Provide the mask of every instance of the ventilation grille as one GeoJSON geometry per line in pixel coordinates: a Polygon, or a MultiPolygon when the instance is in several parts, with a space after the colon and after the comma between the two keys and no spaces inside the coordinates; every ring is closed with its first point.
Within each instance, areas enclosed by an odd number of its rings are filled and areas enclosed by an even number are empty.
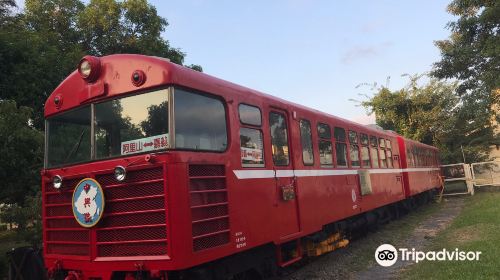
{"type": "Polygon", "coordinates": [[[122,182],[116,182],[112,170],[104,174],[99,174],[94,177],[101,185],[104,191],[106,200],[104,215],[96,227],[89,229],[85,229],[78,224],[73,216],[71,203],[73,191],[77,184],[82,178],[74,178],[64,179],[63,186],[60,191],[53,190],[51,181],[46,184],[45,211],[45,233],[47,244],[47,254],[83,256],[90,256],[93,250],[96,257],[152,256],[167,255],[167,247],[166,212],[163,167],[159,167],[129,171],[126,180],[122,182]],[[96,243],[92,247],[90,243],[91,231],[95,231],[96,243]]]}
{"type": "Polygon", "coordinates": [[[96,180],[101,183],[106,197],[105,215],[96,228],[97,257],[145,256],[167,255],[167,241],[163,169],[159,167],[152,169],[146,169],[128,172],[125,181],[117,183],[112,173],[95,176],[96,180]]]}
{"type": "Polygon", "coordinates": [[[189,184],[192,222],[193,250],[198,251],[215,247],[229,243],[230,235],[229,227],[228,204],[225,171],[224,165],[190,165],[189,170],[189,184]]]}
{"type": "Polygon", "coordinates": [[[67,178],[63,178],[63,182],[62,187],[58,190],[54,189],[51,180],[44,185],[45,189],[45,225],[44,230],[46,243],[45,248],[47,254],[69,255],[78,256],[90,256],[90,231],[80,226],[74,218],[71,206],[73,191],[79,181],[85,177],[71,177],[67,178]]]}

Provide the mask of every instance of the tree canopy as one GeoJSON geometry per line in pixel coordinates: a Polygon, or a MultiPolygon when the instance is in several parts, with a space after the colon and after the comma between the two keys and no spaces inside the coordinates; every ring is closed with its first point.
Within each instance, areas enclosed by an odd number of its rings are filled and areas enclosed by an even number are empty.
{"type": "Polygon", "coordinates": [[[443,163],[455,163],[463,161],[461,150],[463,148],[468,162],[480,161],[486,159],[489,146],[495,137],[493,133],[493,125],[490,118],[486,117],[482,118],[477,112],[478,108],[469,102],[465,102],[457,93],[458,82],[448,82],[432,78],[427,83],[421,83],[422,75],[409,76],[410,79],[408,85],[399,90],[392,90],[383,86],[376,89],[375,94],[360,104],[366,108],[372,113],[375,113],[377,124],[385,129],[392,130],[406,137],[431,145],[437,146],[440,150],[443,163]]]}
{"type": "Polygon", "coordinates": [[[437,41],[436,45],[441,50],[441,60],[434,65],[433,76],[440,78],[453,78],[461,81],[456,91],[462,95],[473,95],[477,100],[482,99],[482,103],[500,103],[500,1],[492,0],[453,0],[447,8],[450,13],[458,17],[458,19],[448,24],[451,34],[448,39],[437,41]]]}
{"type": "Polygon", "coordinates": [[[35,194],[39,188],[40,182],[39,170],[41,169],[43,160],[43,133],[35,128],[31,125],[32,111],[30,108],[22,106],[18,107],[15,101],[5,101],[0,101],[0,155],[0,178],[2,178],[2,186],[0,192],[0,202],[5,203],[23,203],[25,195],[35,194]]]}
{"type": "MultiPolygon", "coordinates": [[[[48,96],[61,81],[74,70],[79,60],[86,54],[101,56],[118,53],[136,53],[164,57],[178,64],[183,64],[185,55],[180,49],[171,47],[169,41],[163,38],[161,34],[168,25],[167,20],[157,14],[156,8],[144,0],[91,0],[87,5],[78,0],[26,0],[24,13],[15,14],[9,13],[9,9],[13,7],[14,2],[5,0],[0,3],[0,76],[0,99],[15,99],[18,105],[31,107],[34,111],[34,124],[38,129],[43,129],[43,105],[48,96]]],[[[193,70],[203,71],[200,65],[187,65],[193,70]]]]}

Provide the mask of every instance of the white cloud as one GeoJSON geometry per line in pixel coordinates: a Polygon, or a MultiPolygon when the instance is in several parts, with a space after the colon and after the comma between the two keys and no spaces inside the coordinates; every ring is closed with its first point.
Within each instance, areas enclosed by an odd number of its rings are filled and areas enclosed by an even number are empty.
{"type": "Polygon", "coordinates": [[[346,52],[341,58],[341,62],[345,64],[350,64],[358,60],[363,59],[367,59],[375,57],[382,53],[386,49],[393,45],[393,42],[387,41],[380,44],[371,46],[357,46],[353,47],[346,52]]]}

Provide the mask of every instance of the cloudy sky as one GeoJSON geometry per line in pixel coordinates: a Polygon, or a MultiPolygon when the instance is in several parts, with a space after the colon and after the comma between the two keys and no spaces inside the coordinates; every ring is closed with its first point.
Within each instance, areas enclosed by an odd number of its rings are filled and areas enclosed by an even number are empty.
{"type": "Polygon", "coordinates": [[[386,84],[389,76],[389,87],[393,89],[404,86],[408,80],[402,74],[423,73],[430,70],[433,62],[439,60],[439,52],[432,42],[446,38],[449,34],[445,24],[454,18],[445,11],[450,0],[413,0],[399,1],[391,0],[363,1],[263,0],[243,1],[221,0],[179,0],[173,1],[149,0],[157,8],[159,14],[168,20],[169,25],[163,35],[173,46],[181,48],[187,54],[186,63],[200,64],[208,74],[326,112],[363,123],[369,123],[373,119],[366,116],[365,110],[349,99],[364,99],[358,94],[373,94],[369,86],[355,87],[364,83],[386,84]]]}

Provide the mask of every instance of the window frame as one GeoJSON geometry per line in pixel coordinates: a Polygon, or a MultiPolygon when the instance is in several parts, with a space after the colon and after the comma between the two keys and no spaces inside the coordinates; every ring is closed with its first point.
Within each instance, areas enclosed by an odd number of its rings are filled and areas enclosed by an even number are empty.
{"type": "Polygon", "coordinates": [[[345,128],[338,126],[333,126],[333,137],[335,145],[335,150],[334,148],[335,156],[335,167],[338,168],[349,168],[350,160],[350,158],[348,148],[348,136],[345,128]],[[342,145],[342,143],[345,147],[345,165],[340,165],[338,160],[339,160],[337,153],[338,150],[337,145],[342,145]],[[342,129],[344,132],[344,137],[343,141],[341,141],[337,140],[336,133],[335,134],[336,129],[342,129]]]}
{"type": "Polygon", "coordinates": [[[360,168],[362,167],[361,158],[361,154],[359,144],[360,142],[359,133],[353,130],[350,130],[349,128],[348,132],[349,148],[349,166],[352,168],[360,168]],[[358,159],[358,165],[353,165],[352,162],[353,162],[352,159],[351,147],[355,147],[357,151],[358,159]],[[354,133],[355,135],[355,139],[354,137],[355,142],[353,144],[351,141],[351,134],[354,133]]]}
{"type": "Polygon", "coordinates": [[[369,148],[370,152],[371,164],[372,168],[381,168],[379,155],[378,142],[378,137],[373,135],[369,135],[369,148]],[[374,163],[375,163],[373,155],[373,150],[375,150],[376,160],[377,160],[375,165],[374,163]],[[372,139],[375,139],[376,142],[374,143],[373,144],[372,139]]]}
{"type": "Polygon", "coordinates": [[[238,133],[240,137],[239,144],[240,150],[240,154],[241,152],[242,145],[241,144],[241,129],[245,129],[252,130],[259,132],[261,137],[261,141],[262,149],[261,148],[262,155],[262,159],[263,163],[261,164],[255,164],[251,165],[245,164],[242,161],[241,154],[240,155],[240,161],[242,168],[265,168],[266,166],[265,153],[265,145],[264,136],[263,132],[261,128],[259,128],[248,126],[240,126],[238,133]]]}
{"type": "Polygon", "coordinates": [[[205,92],[190,88],[181,86],[170,86],[168,88],[171,95],[170,97],[173,102],[170,102],[169,109],[171,112],[171,114],[169,112],[169,117],[171,116],[172,120],[169,127],[169,136],[171,143],[172,148],[170,148],[171,150],[184,151],[202,152],[215,153],[224,153],[228,151],[231,141],[231,131],[229,119],[228,109],[228,105],[226,101],[222,96],[205,92]],[[199,149],[179,148],[176,146],[175,137],[176,139],[175,122],[175,89],[180,89],[195,94],[201,95],[206,97],[215,99],[221,102],[223,106],[225,115],[226,135],[226,146],[224,150],[211,150],[199,149]]]}
{"type": "Polygon", "coordinates": [[[372,168],[372,163],[371,159],[370,146],[369,138],[368,134],[364,133],[360,133],[359,139],[360,137],[361,153],[361,167],[364,168],[372,168]],[[368,152],[368,166],[365,166],[364,162],[363,164],[363,159],[362,154],[363,154],[362,150],[365,148],[366,148],[368,152]],[[362,138],[363,135],[366,136],[367,141],[366,144],[364,144],[362,138]]]}
{"type": "Polygon", "coordinates": [[[380,168],[388,168],[387,159],[386,147],[386,143],[385,138],[381,137],[378,137],[379,153],[379,157],[378,155],[380,166],[380,168]],[[383,159],[382,157],[383,155],[383,159]]]}
{"type": "Polygon", "coordinates": [[[243,162],[242,163],[241,153],[240,156],[240,161],[239,161],[243,169],[244,168],[264,168],[266,167],[265,150],[265,135],[263,129],[263,121],[262,110],[259,106],[250,104],[248,103],[242,102],[238,104],[238,117],[240,125],[238,132],[239,138],[238,136],[239,140],[240,154],[241,152],[241,130],[242,128],[255,130],[259,132],[261,136],[262,143],[262,158],[263,162],[262,166],[256,166],[258,165],[250,166],[245,166],[243,162]],[[248,124],[242,121],[240,113],[240,106],[242,105],[256,108],[259,110],[260,118],[260,125],[248,124]]]}
{"type": "Polygon", "coordinates": [[[389,139],[385,139],[386,143],[386,154],[387,164],[388,168],[394,168],[394,163],[392,149],[392,141],[389,139]],[[390,161],[390,165],[389,167],[389,163],[390,161]],[[390,157],[389,155],[390,153],[390,157]]]}
{"type": "Polygon", "coordinates": [[[321,122],[318,122],[316,127],[317,127],[318,138],[321,139],[323,139],[331,141],[332,135],[331,130],[331,126],[329,124],[321,122]],[[320,131],[319,132],[320,126],[326,126],[328,128],[329,136],[327,137],[322,137],[320,131]]]}
{"type": "Polygon", "coordinates": [[[290,166],[291,162],[290,153],[290,140],[289,133],[290,135],[289,129],[290,129],[288,125],[288,117],[286,113],[285,112],[278,109],[270,109],[268,115],[268,120],[269,134],[271,142],[271,154],[273,165],[277,167],[286,167],[290,166]],[[273,150],[273,140],[271,128],[270,115],[272,114],[276,114],[281,115],[285,118],[286,132],[286,142],[288,150],[287,159],[287,164],[277,164],[275,160],[275,154],[273,150]]]}
{"type": "Polygon", "coordinates": [[[322,122],[318,122],[316,126],[317,127],[318,139],[318,151],[320,159],[320,167],[327,168],[333,168],[335,165],[335,149],[333,144],[332,143],[332,138],[331,127],[329,124],[322,122]],[[326,164],[322,163],[321,156],[321,152],[320,148],[322,142],[328,143],[330,146],[331,163],[330,164],[326,164]],[[329,135],[329,137],[322,137],[319,130],[321,125],[324,126],[328,127],[329,135]]]}
{"type": "Polygon", "coordinates": [[[312,126],[310,121],[306,119],[300,119],[299,122],[299,128],[300,140],[302,151],[302,161],[305,167],[306,166],[313,166],[315,163],[314,150],[314,146],[312,132],[312,126]],[[303,122],[308,124],[309,128],[309,140],[311,145],[310,149],[311,147],[312,162],[305,162],[304,151],[304,143],[303,139],[304,135],[302,135],[302,126],[303,122]]]}
{"type": "Polygon", "coordinates": [[[242,102],[238,104],[238,118],[241,126],[242,125],[256,127],[262,127],[263,122],[262,111],[260,107],[255,105],[253,105],[243,102],[242,102]],[[240,112],[240,108],[242,105],[250,107],[256,108],[259,110],[260,120],[260,124],[258,125],[246,123],[242,120],[240,112]]]}

